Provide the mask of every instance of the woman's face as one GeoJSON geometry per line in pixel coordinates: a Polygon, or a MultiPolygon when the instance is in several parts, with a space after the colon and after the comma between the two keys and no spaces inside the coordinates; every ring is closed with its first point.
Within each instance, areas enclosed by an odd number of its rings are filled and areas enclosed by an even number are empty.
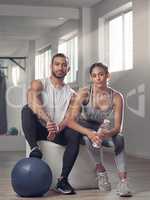
{"type": "Polygon", "coordinates": [[[106,86],[108,77],[109,75],[109,73],[106,73],[104,69],[102,67],[96,66],[95,66],[92,71],[91,75],[91,79],[95,86],[99,87],[100,88],[106,86]]]}

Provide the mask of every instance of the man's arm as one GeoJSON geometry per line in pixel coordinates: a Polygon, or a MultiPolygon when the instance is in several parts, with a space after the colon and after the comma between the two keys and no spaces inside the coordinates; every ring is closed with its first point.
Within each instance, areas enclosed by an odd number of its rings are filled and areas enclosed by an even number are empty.
{"type": "Polygon", "coordinates": [[[27,99],[28,105],[32,110],[36,115],[37,113],[38,118],[41,120],[44,125],[48,130],[49,134],[48,133],[48,138],[49,140],[53,140],[55,138],[57,130],[57,128],[56,124],[52,121],[51,116],[46,112],[43,101],[42,102],[42,97],[43,87],[42,82],[39,80],[33,80],[31,83],[31,87],[27,92],[27,99]]]}
{"type": "Polygon", "coordinates": [[[72,106],[74,102],[75,97],[76,99],[76,94],[74,93],[71,98],[69,104],[68,108],[63,120],[59,123],[58,128],[59,126],[59,131],[62,131],[67,125],[68,120],[70,116],[70,114],[72,110],[72,106]]]}
{"type": "Polygon", "coordinates": [[[46,124],[48,123],[46,122],[52,121],[50,116],[45,110],[44,105],[42,101],[42,96],[43,86],[41,81],[39,80],[34,80],[31,82],[31,86],[29,90],[28,88],[27,95],[27,102],[29,107],[31,108],[33,112],[37,114],[38,118],[42,120],[46,124]]]}

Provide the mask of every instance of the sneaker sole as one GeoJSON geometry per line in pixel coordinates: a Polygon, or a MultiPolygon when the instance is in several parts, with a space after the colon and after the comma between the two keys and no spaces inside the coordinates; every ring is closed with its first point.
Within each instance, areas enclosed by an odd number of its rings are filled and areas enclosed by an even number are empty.
{"type": "Polygon", "coordinates": [[[75,192],[71,191],[65,191],[59,188],[58,189],[56,188],[53,190],[59,193],[68,195],[71,194],[75,194],[75,192]]]}
{"type": "Polygon", "coordinates": [[[117,195],[121,197],[132,197],[133,195],[131,193],[125,194],[117,192],[116,193],[117,195]]]}

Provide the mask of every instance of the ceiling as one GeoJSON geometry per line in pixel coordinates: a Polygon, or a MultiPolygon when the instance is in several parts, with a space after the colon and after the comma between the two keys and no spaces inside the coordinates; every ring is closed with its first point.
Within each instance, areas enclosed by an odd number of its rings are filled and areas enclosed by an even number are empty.
{"type": "Polygon", "coordinates": [[[10,56],[17,52],[17,45],[19,49],[20,48],[28,45],[22,45],[28,42],[28,40],[33,40],[38,39],[44,34],[50,32],[52,28],[56,27],[61,25],[68,20],[75,19],[75,20],[79,19],[79,8],[84,7],[90,7],[102,0],[0,0],[0,56],[10,56]]]}
{"type": "Polygon", "coordinates": [[[22,5],[39,6],[56,6],[71,7],[76,8],[85,7],[89,7],[101,1],[102,0],[0,0],[0,4],[17,5],[22,5]]]}

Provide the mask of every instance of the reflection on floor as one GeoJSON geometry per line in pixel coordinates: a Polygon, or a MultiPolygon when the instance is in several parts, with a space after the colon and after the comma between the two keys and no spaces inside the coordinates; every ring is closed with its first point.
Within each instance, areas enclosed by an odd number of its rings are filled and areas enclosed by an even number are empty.
{"type": "MultiPolygon", "coordinates": [[[[129,180],[131,187],[134,193],[134,196],[129,199],[136,200],[150,200],[150,160],[141,159],[132,157],[128,157],[127,159],[129,180]]],[[[107,193],[101,193],[100,194],[98,190],[78,190],[76,195],[67,196],[61,195],[56,194],[55,192],[51,191],[48,193],[48,196],[41,198],[37,198],[40,199],[62,200],[64,199],[68,200],[72,199],[76,200],[80,199],[85,200],[116,200],[120,199],[115,193],[115,187],[117,183],[118,179],[116,175],[116,171],[111,153],[107,152],[106,151],[105,160],[105,164],[107,168],[112,185],[112,191],[107,193]]],[[[29,200],[29,198],[22,198],[17,196],[12,189],[10,181],[10,175],[12,167],[13,167],[17,160],[21,159],[21,158],[25,157],[25,153],[23,152],[0,152],[0,200],[29,200]]],[[[122,198],[126,200],[129,198],[122,198]]]]}

